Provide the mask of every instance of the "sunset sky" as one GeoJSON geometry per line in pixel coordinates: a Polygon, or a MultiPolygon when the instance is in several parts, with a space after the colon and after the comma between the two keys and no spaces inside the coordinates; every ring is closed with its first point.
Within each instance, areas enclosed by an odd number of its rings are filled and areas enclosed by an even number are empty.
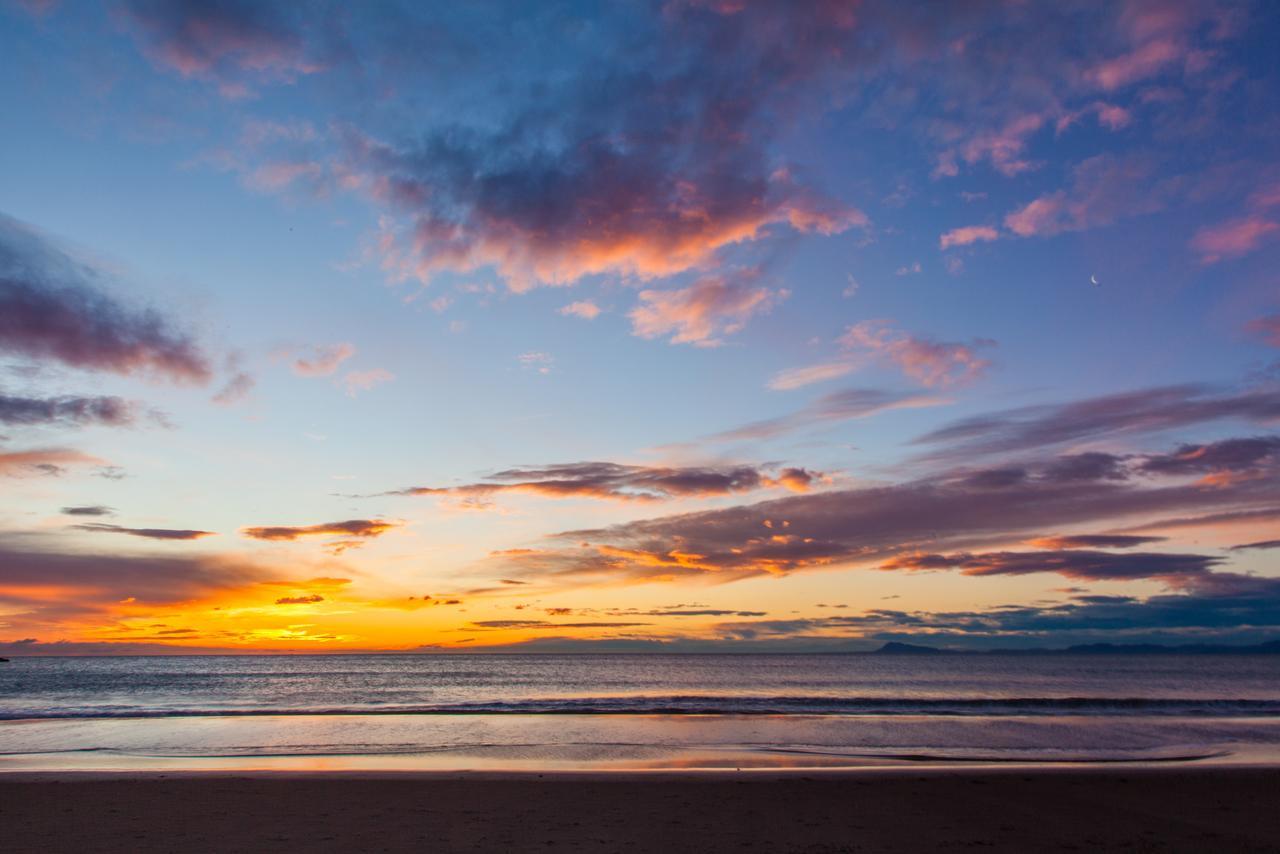
{"type": "Polygon", "coordinates": [[[1280,636],[1280,4],[1261,2],[776,2],[470,3],[0,0],[0,653],[406,650],[839,650],[904,640],[965,648],[1059,646],[1092,641],[1255,642],[1280,636]]]}

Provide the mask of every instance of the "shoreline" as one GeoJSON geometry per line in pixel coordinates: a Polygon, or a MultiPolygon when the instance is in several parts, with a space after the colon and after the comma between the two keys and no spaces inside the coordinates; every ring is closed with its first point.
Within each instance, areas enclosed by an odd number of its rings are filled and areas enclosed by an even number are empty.
{"type": "Polygon", "coordinates": [[[0,784],[35,783],[196,781],[238,779],[291,780],[337,780],[529,782],[539,780],[574,782],[652,782],[693,780],[720,781],[741,778],[760,782],[798,780],[809,776],[835,780],[907,776],[924,777],[986,777],[1059,775],[1147,777],[1249,773],[1274,773],[1280,786],[1280,760],[1231,763],[1192,760],[1188,761],[1083,763],[1063,762],[1011,763],[960,763],[880,764],[831,766],[798,766],[654,768],[466,768],[266,769],[262,768],[224,769],[76,769],[54,770],[0,769],[0,784]]]}
{"type": "Polygon", "coordinates": [[[888,767],[792,771],[510,772],[221,772],[0,774],[0,817],[13,850],[125,852],[322,851],[548,851],[657,851],[902,852],[973,846],[996,852],[1066,849],[1259,852],[1280,850],[1280,814],[1273,809],[1280,767],[1179,767],[928,768],[888,767]]]}

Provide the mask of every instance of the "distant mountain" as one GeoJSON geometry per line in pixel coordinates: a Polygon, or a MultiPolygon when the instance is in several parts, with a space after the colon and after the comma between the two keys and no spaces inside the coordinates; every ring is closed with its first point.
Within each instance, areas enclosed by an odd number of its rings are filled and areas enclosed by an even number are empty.
{"type": "Polygon", "coordinates": [[[1168,645],[1156,644],[1123,644],[1101,643],[1071,646],[1062,652],[1070,654],[1106,655],[1121,654],[1127,655],[1146,654],[1280,654],[1280,640],[1251,645],[1203,644],[1168,645]]]}
{"type": "Polygon", "coordinates": [[[897,642],[888,642],[873,652],[877,654],[931,655],[944,654],[944,650],[935,647],[897,642]]]}
{"type": "Polygon", "coordinates": [[[1242,654],[1280,654],[1280,639],[1251,645],[1236,645],[1203,643],[1176,645],[1149,643],[1136,644],[1098,643],[1076,645],[1065,648],[1046,648],[1042,647],[975,650],[962,650],[899,642],[887,642],[870,654],[909,655],[969,654],[1002,655],[1153,655],[1168,654],[1191,655],[1242,654]]]}

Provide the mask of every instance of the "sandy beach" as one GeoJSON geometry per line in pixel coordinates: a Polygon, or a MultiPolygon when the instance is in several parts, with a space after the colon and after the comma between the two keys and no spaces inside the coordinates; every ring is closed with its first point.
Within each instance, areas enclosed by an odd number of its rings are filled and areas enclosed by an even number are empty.
{"type": "Polygon", "coordinates": [[[1058,769],[887,769],[819,773],[577,774],[348,774],[12,775],[0,780],[0,816],[7,851],[25,852],[162,852],[422,851],[901,852],[977,849],[996,852],[1060,851],[1280,852],[1280,811],[1275,810],[1280,768],[1058,769]]]}

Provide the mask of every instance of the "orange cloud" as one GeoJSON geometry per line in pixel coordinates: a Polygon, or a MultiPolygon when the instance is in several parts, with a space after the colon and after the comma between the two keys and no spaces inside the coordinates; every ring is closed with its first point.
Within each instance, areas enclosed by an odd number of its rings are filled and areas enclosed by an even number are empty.
{"type": "Polygon", "coordinates": [[[715,347],[723,343],[724,337],[740,331],[752,316],[767,312],[790,295],[788,291],[749,286],[748,282],[756,276],[753,272],[734,279],[719,275],[703,277],[688,288],[665,291],[645,290],[639,293],[640,304],[630,312],[633,334],[643,338],[655,338],[669,336],[672,344],[689,343],[701,347],[715,347]]]}
{"type": "Polygon", "coordinates": [[[44,448],[21,451],[0,452],[0,476],[55,475],[62,473],[66,465],[102,465],[105,461],[75,450],[60,448],[44,448]]]}

